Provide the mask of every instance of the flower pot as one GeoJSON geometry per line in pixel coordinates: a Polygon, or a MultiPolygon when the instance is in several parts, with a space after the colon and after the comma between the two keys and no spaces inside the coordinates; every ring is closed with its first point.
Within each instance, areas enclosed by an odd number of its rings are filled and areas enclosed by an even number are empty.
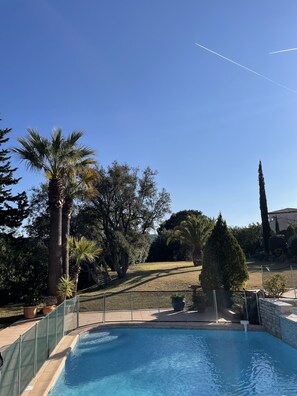
{"type": "Polygon", "coordinates": [[[44,306],[43,309],[43,314],[46,315],[52,312],[56,307],[56,305],[52,305],[48,306],[44,306]]]}
{"type": "Polygon", "coordinates": [[[183,311],[185,306],[185,299],[182,300],[178,299],[172,299],[172,306],[175,312],[176,311],[183,311]]]}
{"type": "Polygon", "coordinates": [[[35,306],[25,306],[23,307],[24,309],[24,315],[26,319],[31,319],[35,317],[37,312],[37,307],[35,306]]]}

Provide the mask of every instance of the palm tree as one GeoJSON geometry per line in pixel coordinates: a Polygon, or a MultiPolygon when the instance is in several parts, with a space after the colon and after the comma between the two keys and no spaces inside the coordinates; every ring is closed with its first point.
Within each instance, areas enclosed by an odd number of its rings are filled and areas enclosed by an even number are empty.
{"type": "Polygon", "coordinates": [[[192,257],[194,266],[202,265],[203,249],[213,227],[213,223],[210,219],[205,216],[201,216],[191,215],[187,219],[183,221],[177,226],[173,230],[171,234],[168,238],[167,243],[177,240],[181,243],[191,248],[192,252],[192,257]]]}
{"type": "Polygon", "coordinates": [[[48,295],[57,295],[56,287],[62,274],[62,217],[63,195],[63,185],[62,180],[80,166],[85,166],[90,163],[95,162],[88,157],[95,153],[85,146],[79,146],[78,141],[84,134],[80,131],[73,132],[66,138],[62,137],[62,129],[54,129],[50,140],[41,136],[38,131],[32,129],[28,129],[28,135],[24,138],[19,138],[18,140],[22,147],[13,149],[31,170],[43,170],[47,179],[49,180],[49,186],[48,201],[50,213],[50,229],[49,252],[48,277],[48,295]]]}
{"type": "Polygon", "coordinates": [[[87,165],[84,167],[80,167],[77,174],[73,174],[72,177],[66,177],[64,183],[64,201],[62,209],[62,255],[63,275],[67,277],[69,274],[69,246],[68,241],[70,234],[70,225],[74,203],[74,199],[78,198],[82,199],[91,197],[94,193],[93,182],[97,179],[98,173],[95,169],[91,168],[87,165]]]}
{"type": "Polygon", "coordinates": [[[82,236],[79,240],[73,237],[69,239],[69,243],[70,259],[72,260],[71,265],[71,277],[75,285],[74,294],[78,293],[77,292],[77,288],[78,280],[81,268],[81,263],[85,261],[94,262],[99,255],[101,254],[102,250],[101,248],[97,246],[95,242],[89,240],[82,236]]]}

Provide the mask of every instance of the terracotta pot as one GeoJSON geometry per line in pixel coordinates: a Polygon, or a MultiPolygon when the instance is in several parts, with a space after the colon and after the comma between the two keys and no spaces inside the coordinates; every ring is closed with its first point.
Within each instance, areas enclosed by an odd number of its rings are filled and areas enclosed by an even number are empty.
{"type": "Polygon", "coordinates": [[[26,306],[22,307],[24,308],[24,314],[25,318],[30,319],[34,318],[36,315],[37,311],[37,307],[35,306],[26,306]]]}
{"type": "Polygon", "coordinates": [[[43,314],[46,315],[52,312],[56,307],[56,305],[53,305],[49,306],[44,306],[43,309],[43,314]]]}

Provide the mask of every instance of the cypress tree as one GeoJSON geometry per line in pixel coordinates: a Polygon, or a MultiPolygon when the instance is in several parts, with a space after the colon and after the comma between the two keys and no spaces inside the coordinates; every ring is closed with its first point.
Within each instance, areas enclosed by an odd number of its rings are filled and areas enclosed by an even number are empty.
{"type": "MultiPolygon", "coordinates": [[[[14,195],[12,194],[11,187],[19,182],[20,178],[16,179],[13,177],[13,173],[18,169],[16,168],[12,169],[11,166],[9,153],[8,149],[1,148],[0,151],[0,229],[7,228],[12,228],[20,226],[27,213],[27,197],[25,192],[14,195]]],[[[9,139],[6,135],[12,130],[10,129],[0,129],[0,148],[3,144],[7,143],[9,139]]]]}
{"type": "Polygon", "coordinates": [[[280,229],[279,224],[277,217],[275,219],[275,230],[276,234],[279,234],[280,233],[280,229]]]}
{"type": "Polygon", "coordinates": [[[204,291],[217,289],[232,290],[240,289],[248,278],[248,274],[245,255],[236,239],[228,228],[220,213],[218,218],[211,234],[206,244],[204,251],[204,255],[203,266],[200,277],[201,285],[204,291]]]}
{"type": "Polygon", "coordinates": [[[263,238],[264,250],[267,256],[268,254],[269,256],[269,245],[270,231],[270,227],[268,219],[268,213],[266,196],[265,187],[265,183],[263,174],[262,165],[261,161],[259,161],[258,175],[259,181],[259,188],[260,204],[261,218],[262,222],[263,238]]]}

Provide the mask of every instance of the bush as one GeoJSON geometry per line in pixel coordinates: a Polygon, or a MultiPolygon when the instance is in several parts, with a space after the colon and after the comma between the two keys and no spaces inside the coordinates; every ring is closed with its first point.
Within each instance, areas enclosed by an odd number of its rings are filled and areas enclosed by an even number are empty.
{"type": "Polygon", "coordinates": [[[204,255],[203,266],[200,277],[201,285],[204,291],[218,289],[222,288],[226,290],[235,290],[241,288],[246,280],[248,279],[248,274],[245,256],[237,240],[229,230],[225,222],[220,214],[213,230],[205,246],[204,255]]]}
{"type": "Polygon", "coordinates": [[[292,257],[297,256],[297,236],[291,236],[288,242],[288,252],[290,257],[292,257]]]}
{"type": "Polygon", "coordinates": [[[269,243],[270,251],[274,256],[279,257],[284,253],[286,253],[287,249],[287,245],[286,243],[285,236],[283,235],[275,235],[271,237],[270,236],[269,243]]]}
{"type": "Polygon", "coordinates": [[[270,297],[274,298],[278,298],[285,292],[286,288],[287,278],[285,275],[279,274],[275,274],[269,279],[264,282],[264,287],[267,292],[268,292],[269,296],[270,297]]]}

